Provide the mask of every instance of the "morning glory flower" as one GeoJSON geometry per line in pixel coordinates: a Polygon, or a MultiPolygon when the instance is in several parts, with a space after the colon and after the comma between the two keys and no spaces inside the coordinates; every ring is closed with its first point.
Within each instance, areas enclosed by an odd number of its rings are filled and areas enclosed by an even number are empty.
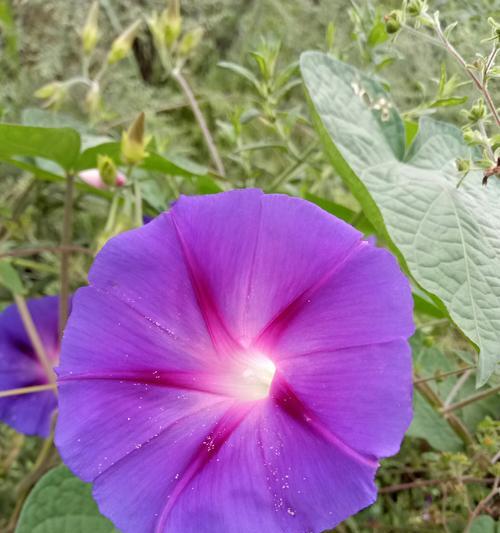
{"type": "Polygon", "coordinates": [[[411,358],[407,338],[414,332],[410,287],[391,254],[366,242],[357,230],[307,201],[282,195],[267,195],[257,190],[240,190],[209,196],[180,198],[169,210],[146,225],[113,238],[97,256],[89,275],[90,286],[78,290],[63,342],[59,379],[59,417],[55,440],[65,463],[82,479],[93,483],[93,494],[101,510],[122,532],[189,533],[320,533],[376,500],[374,478],[381,458],[396,453],[412,416],[411,358]]]}
{"type": "MultiPolygon", "coordinates": [[[[0,315],[0,391],[48,384],[48,379],[27,334],[16,305],[10,305],[0,315]]],[[[47,437],[50,431],[51,416],[57,404],[55,393],[51,390],[0,398],[0,420],[23,434],[47,437]]],[[[44,347],[48,359],[55,365],[59,355],[58,324],[58,296],[47,296],[41,298],[28,300],[27,305],[44,347]]]]}

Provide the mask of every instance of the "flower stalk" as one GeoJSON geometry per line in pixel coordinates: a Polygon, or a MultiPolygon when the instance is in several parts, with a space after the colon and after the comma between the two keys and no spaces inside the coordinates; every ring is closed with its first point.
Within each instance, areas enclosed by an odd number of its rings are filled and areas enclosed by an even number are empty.
{"type": "Polygon", "coordinates": [[[204,116],[199,106],[195,96],[187,80],[182,73],[180,68],[174,68],[172,71],[172,76],[176,81],[183,92],[197,121],[203,136],[206,145],[213,163],[216,169],[218,174],[224,177],[226,173],[222,160],[219,153],[204,116]]]}
{"type": "Polygon", "coordinates": [[[71,245],[72,232],[73,204],[74,182],[75,178],[73,174],[68,174],[67,177],[65,197],[64,204],[63,225],[61,246],[63,249],[61,256],[60,275],[60,284],[59,321],[59,337],[61,340],[69,313],[69,277],[70,253],[66,248],[71,245]]]}
{"type": "MultiPolygon", "coordinates": [[[[43,369],[50,384],[50,388],[55,388],[55,375],[53,371],[52,366],[47,355],[40,337],[24,298],[18,294],[14,294],[14,299],[27,334],[31,342],[36,355],[43,369]]],[[[0,393],[0,397],[2,397],[2,393],[0,393]]]]}

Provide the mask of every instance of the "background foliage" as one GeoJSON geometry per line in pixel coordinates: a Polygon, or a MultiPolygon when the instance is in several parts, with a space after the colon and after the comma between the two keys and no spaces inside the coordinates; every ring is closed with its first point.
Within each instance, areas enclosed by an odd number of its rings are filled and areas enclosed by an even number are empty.
{"type": "MultiPolygon", "coordinates": [[[[334,169],[313,126],[297,64],[303,50],[321,50],[355,66],[381,84],[406,122],[408,137],[415,133],[417,118],[427,114],[465,128],[478,95],[450,54],[408,31],[401,31],[394,40],[386,31],[384,16],[401,7],[397,1],[241,0],[187,0],[182,3],[183,31],[196,36],[198,27],[204,29],[200,42],[184,55],[182,71],[191,86],[222,157],[226,176],[216,170],[180,82],[166,72],[144,18],[165,8],[163,0],[100,0],[100,38],[90,62],[82,56],[81,34],[91,3],[74,0],[0,0],[0,121],[35,126],[71,127],[80,134],[83,153],[78,160],[81,169],[96,166],[97,152],[90,147],[106,143],[107,148],[98,150],[120,163],[120,137],[141,111],[145,113],[149,157],[139,165],[121,165],[140,182],[144,214],[155,216],[180,194],[206,193],[248,185],[305,197],[377,238],[380,245],[390,244],[385,233],[377,230],[363,202],[352,194],[341,171],[334,169]],[[116,37],[137,20],[143,21],[130,54],[110,66],[101,77],[97,94],[77,78],[95,79],[116,37]]],[[[499,518],[498,498],[500,433],[498,396],[490,392],[499,386],[496,375],[486,387],[476,391],[476,352],[439,303],[415,286],[417,332],[412,340],[416,389],[414,421],[398,455],[384,461],[377,480],[382,490],[376,504],[336,528],[339,532],[406,531],[494,532],[499,518]],[[467,402],[444,417],[442,410],[462,401],[467,402]],[[468,403],[469,399],[486,391],[486,395],[468,403]]],[[[0,131],[0,157],[4,160],[18,155],[31,156],[20,164],[0,166],[0,261],[5,255],[22,279],[24,293],[31,296],[59,293],[61,255],[51,248],[61,242],[65,192],[63,173],[46,158],[65,165],[72,152],[71,133],[66,136],[67,147],[47,139],[44,154],[18,152],[24,132],[15,147],[10,149],[11,130],[0,131]]],[[[68,263],[71,291],[84,284],[93,255],[112,234],[133,227],[137,220],[131,183],[122,191],[93,188],[77,180],[75,194],[72,244],[81,248],[68,263]]],[[[4,426],[0,426],[0,532],[12,528],[32,485],[59,460],[51,447],[35,438],[25,438],[4,426]]],[[[500,7],[496,0],[435,0],[430,8],[440,11],[443,26],[458,21],[452,40],[470,62],[477,53],[487,54],[490,50],[488,16],[500,18],[500,7]]],[[[28,531],[30,516],[43,521],[35,506],[53,486],[71,486],[72,504],[53,510],[50,520],[62,513],[60,524],[72,523],[72,510],[87,509],[92,524],[95,511],[86,488],[60,468],[48,474],[32,493],[20,522],[19,531],[28,531]]],[[[0,287],[0,307],[6,307],[13,300],[9,289],[0,287]]],[[[467,176],[467,187],[480,187],[480,177],[467,176]]],[[[498,80],[490,85],[492,96],[498,96],[498,80]]],[[[43,531],[60,531],[50,522],[43,531]]],[[[110,525],[96,521],[105,532],[110,525]]]]}

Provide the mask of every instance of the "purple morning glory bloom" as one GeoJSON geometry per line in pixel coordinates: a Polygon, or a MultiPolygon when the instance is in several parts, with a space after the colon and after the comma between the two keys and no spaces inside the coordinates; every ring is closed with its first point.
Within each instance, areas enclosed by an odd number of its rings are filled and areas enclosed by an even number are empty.
{"type": "Polygon", "coordinates": [[[81,479],[94,482],[94,496],[103,512],[125,533],[288,533],[321,532],[376,500],[375,476],[379,458],[395,454],[412,417],[411,357],[407,339],[413,332],[411,292],[392,254],[368,244],[357,230],[306,201],[281,195],[266,195],[257,190],[240,190],[209,196],[180,198],[170,210],[142,227],[114,237],[98,255],[89,275],[90,287],[78,290],[63,344],[59,377],[60,411],[55,440],[65,462],[81,479]]]}
{"type": "MultiPolygon", "coordinates": [[[[10,305],[0,315],[0,390],[6,390],[45,384],[49,382],[47,377],[35,353],[20,316],[16,305],[10,305]]],[[[44,391],[3,398],[0,398],[0,420],[22,433],[30,435],[48,436],[50,429],[51,416],[57,404],[56,395],[51,391],[44,391]]],[[[55,365],[59,356],[58,325],[58,296],[48,296],[43,298],[27,300],[27,305],[48,357],[55,365]]]]}

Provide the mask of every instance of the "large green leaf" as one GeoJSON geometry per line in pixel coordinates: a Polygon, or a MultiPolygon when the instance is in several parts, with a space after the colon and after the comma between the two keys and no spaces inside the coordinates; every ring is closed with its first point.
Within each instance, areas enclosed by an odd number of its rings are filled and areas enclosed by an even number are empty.
{"type": "Polygon", "coordinates": [[[38,157],[55,162],[66,171],[72,171],[80,151],[80,137],[77,131],[70,128],[55,128],[37,127],[7,124],[0,124],[0,159],[5,160],[21,156],[38,157]]]}
{"type": "MultiPolygon", "coordinates": [[[[173,160],[173,158],[167,158],[153,152],[149,152],[148,157],[139,165],[145,170],[186,177],[199,176],[207,176],[207,169],[192,162],[179,159],[173,160]]],[[[106,155],[112,158],[116,164],[121,164],[121,150],[120,143],[116,142],[107,142],[89,148],[82,152],[77,164],[77,170],[82,170],[97,167],[97,161],[98,155],[106,155]]]]}
{"type": "Polygon", "coordinates": [[[380,233],[387,232],[397,253],[403,256],[409,271],[422,288],[441,299],[454,322],[479,348],[478,385],[484,384],[495,369],[500,359],[500,180],[491,180],[487,187],[482,187],[480,173],[471,172],[460,188],[456,186],[460,178],[455,168],[454,160],[471,156],[469,147],[463,142],[460,131],[453,126],[424,118],[410,149],[405,154],[405,132],[403,122],[381,85],[354,68],[321,53],[307,52],[301,57],[301,69],[311,103],[313,118],[331,161],[363,207],[367,216],[380,233]]]}
{"type": "Polygon", "coordinates": [[[50,471],[40,480],[31,493],[25,503],[15,533],[111,533],[118,532],[108,520],[99,513],[97,506],[91,495],[91,486],[83,482],[71,474],[67,467],[61,466],[50,471]]]}

